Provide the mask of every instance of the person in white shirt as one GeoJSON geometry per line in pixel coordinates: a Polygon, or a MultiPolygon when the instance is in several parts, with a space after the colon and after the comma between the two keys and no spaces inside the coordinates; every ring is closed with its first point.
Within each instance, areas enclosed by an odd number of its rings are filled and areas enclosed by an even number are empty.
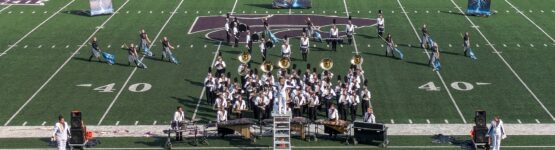
{"type": "Polygon", "coordinates": [[[300,39],[300,49],[302,56],[303,61],[307,61],[307,57],[309,52],[309,41],[310,41],[306,34],[306,32],[304,32],[303,31],[302,36],[300,39]]]}
{"type": "Polygon", "coordinates": [[[363,120],[363,122],[368,123],[376,123],[375,119],[375,115],[373,114],[373,110],[370,106],[368,109],[367,107],[367,112],[365,112],[363,120]]]}
{"type": "Polygon", "coordinates": [[[503,121],[501,120],[500,120],[499,116],[495,116],[493,120],[492,119],[491,124],[487,135],[490,137],[490,145],[492,148],[492,150],[499,150],[501,146],[501,140],[506,138],[506,133],[503,125],[503,121]]]}
{"type": "Polygon", "coordinates": [[[234,47],[238,47],[239,39],[240,35],[239,33],[238,26],[237,22],[234,22],[233,29],[232,34],[233,32],[234,42],[234,47]]]}
{"type": "Polygon", "coordinates": [[[365,110],[370,107],[370,105],[369,107],[371,97],[371,93],[367,86],[366,87],[367,81],[368,80],[365,80],[365,84],[362,91],[361,96],[362,100],[361,105],[361,110],[365,110]]]}
{"type": "Polygon", "coordinates": [[[253,42],[251,36],[250,30],[247,30],[246,33],[246,44],[247,42],[246,46],[248,50],[249,54],[253,55],[252,54],[252,52],[253,42]]]}
{"type": "Polygon", "coordinates": [[[70,135],[70,132],[68,124],[66,123],[63,116],[61,114],[58,118],[58,122],[55,124],[51,139],[56,141],[57,143],[57,149],[60,150],[66,150],[66,146],[67,140],[70,135]]]}
{"type": "Polygon", "coordinates": [[[224,28],[226,32],[226,40],[229,45],[230,39],[230,34],[231,34],[229,18],[226,18],[226,22],[225,23],[224,28]]]}
{"type": "Polygon", "coordinates": [[[262,56],[262,61],[265,61],[267,56],[266,50],[267,51],[265,43],[266,43],[265,39],[263,38],[261,38],[260,41],[259,48],[261,52],[262,56]]]}
{"type": "MultiPolygon", "coordinates": [[[[182,126],[182,125],[185,120],[185,115],[182,106],[178,106],[176,112],[175,110],[172,122],[172,128],[175,130],[182,130],[186,127],[182,126]]],[[[182,141],[183,139],[182,134],[184,133],[179,131],[177,132],[176,133],[176,141],[182,141]]]]}
{"type": "Polygon", "coordinates": [[[291,48],[289,44],[288,39],[286,36],[284,40],[285,40],[285,41],[283,45],[282,44],[281,52],[281,56],[285,58],[288,58],[288,60],[291,56],[291,48]]]}
{"type": "Polygon", "coordinates": [[[385,30],[385,23],[384,25],[385,21],[383,16],[384,15],[380,13],[378,16],[377,20],[378,26],[377,24],[378,35],[381,37],[383,37],[383,34],[385,30]]]}
{"type": "Polygon", "coordinates": [[[331,29],[330,30],[330,39],[332,47],[332,50],[335,51],[336,51],[337,47],[338,40],[339,36],[338,28],[336,26],[335,21],[334,19],[334,24],[333,24],[331,29]]]}
{"type": "Polygon", "coordinates": [[[310,94],[308,100],[308,118],[309,119],[312,121],[315,121],[317,118],[317,111],[316,107],[320,105],[319,99],[315,92],[310,92],[310,94]]]}
{"type": "Polygon", "coordinates": [[[224,75],[226,67],[226,64],[221,55],[221,53],[219,53],[217,58],[214,64],[214,66],[216,69],[216,77],[218,77],[218,78],[224,75]]]}
{"type": "Polygon", "coordinates": [[[242,96],[239,96],[237,100],[235,102],[233,106],[233,110],[236,115],[236,119],[243,118],[242,114],[243,113],[241,112],[246,110],[246,105],[245,100],[242,99],[242,96]]]}
{"type": "Polygon", "coordinates": [[[349,15],[348,25],[347,23],[346,28],[346,33],[348,38],[348,42],[350,46],[352,43],[353,36],[355,27],[352,23],[351,18],[349,15]]]}
{"type": "Polygon", "coordinates": [[[339,120],[338,111],[335,106],[336,106],[336,105],[332,103],[329,109],[328,110],[328,118],[331,122],[332,121],[338,122],[339,120]]]}
{"type": "Polygon", "coordinates": [[[360,99],[358,94],[355,94],[354,89],[353,92],[349,92],[351,93],[349,97],[349,101],[350,111],[351,120],[353,123],[356,119],[356,112],[358,107],[357,107],[360,102],[360,99]]]}
{"type": "Polygon", "coordinates": [[[219,110],[218,108],[217,115],[217,123],[221,123],[227,121],[227,112],[224,108],[220,108],[219,110]]]}

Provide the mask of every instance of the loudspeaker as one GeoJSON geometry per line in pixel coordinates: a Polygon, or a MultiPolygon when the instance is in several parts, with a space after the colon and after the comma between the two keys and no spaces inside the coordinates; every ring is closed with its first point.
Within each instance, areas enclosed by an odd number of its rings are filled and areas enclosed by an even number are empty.
{"type": "Polygon", "coordinates": [[[71,128],[70,130],[71,138],[69,139],[69,143],[72,144],[83,144],[85,140],[84,134],[85,136],[85,130],[82,128],[71,128]]]}
{"type": "Polygon", "coordinates": [[[475,133],[474,138],[475,143],[488,143],[488,138],[486,137],[488,129],[487,127],[474,126],[474,128],[473,128],[475,133]]]}
{"type": "Polygon", "coordinates": [[[71,114],[71,128],[82,128],[82,123],[81,112],[79,111],[72,111],[71,114]]]}
{"type": "Polygon", "coordinates": [[[476,126],[482,127],[486,127],[487,126],[486,123],[486,111],[481,110],[477,110],[475,113],[475,122],[476,126]]]}

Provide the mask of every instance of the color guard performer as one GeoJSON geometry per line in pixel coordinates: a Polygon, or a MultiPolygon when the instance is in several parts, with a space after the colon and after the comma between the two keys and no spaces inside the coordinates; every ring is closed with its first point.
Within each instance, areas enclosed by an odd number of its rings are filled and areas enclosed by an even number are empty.
{"type": "Polygon", "coordinates": [[[101,57],[101,52],[102,52],[99,47],[97,41],[96,37],[93,37],[91,41],[91,47],[92,45],[91,52],[91,56],[89,57],[89,61],[91,61],[93,57],[97,58],[98,60],[98,62],[102,62],[101,57]]]}
{"type": "Polygon", "coordinates": [[[307,61],[307,57],[309,52],[309,41],[310,41],[305,32],[304,33],[303,31],[302,36],[300,39],[300,49],[302,56],[303,61],[307,61]]]}
{"type": "Polygon", "coordinates": [[[170,43],[167,37],[163,37],[162,44],[163,49],[162,54],[161,60],[163,61],[166,58],[168,58],[168,61],[176,64],[178,63],[176,59],[175,59],[171,50],[175,48],[170,44],[170,43]]]}
{"type": "Polygon", "coordinates": [[[137,47],[133,44],[131,43],[129,47],[127,47],[128,55],[128,66],[132,65],[131,64],[131,63],[135,63],[137,67],[144,68],[146,68],[146,65],[145,65],[139,60],[137,51],[137,47]]]}
{"type": "Polygon", "coordinates": [[[349,45],[353,44],[352,43],[354,31],[355,27],[353,23],[352,25],[351,16],[349,16],[348,24],[346,26],[346,32],[348,40],[349,45]]]}
{"type": "Polygon", "coordinates": [[[55,125],[54,128],[51,138],[52,141],[56,141],[57,143],[57,149],[60,150],[66,150],[66,148],[67,140],[71,133],[70,132],[70,128],[62,115],[59,115],[58,120],[55,125]]]}
{"type": "Polygon", "coordinates": [[[154,56],[152,52],[150,51],[150,47],[151,41],[148,36],[148,35],[143,28],[140,32],[140,45],[139,50],[143,50],[141,51],[145,54],[144,55],[150,56],[154,56]]]}
{"type": "Polygon", "coordinates": [[[464,49],[464,56],[468,56],[473,59],[477,59],[477,58],[472,50],[470,45],[469,34],[470,33],[466,32],[465,33],[463,37],[463,41],[464,41],[463,45],[464,49]]]}
{"type": "Polygon", "coordinates": [[[432,50],[433,52],[429,62],[429,66],[430,64],[433,68],[433,71],[439,71],[441,66],[440,63],[440,53],[439,48],[437,43],[434,43],[433,48],[432,46],[432,50]]]}
{"type": "Polygon", "coordinates": [[[427,26],[425,23],[421,29],[422,35],[421,41],[422,39],[421,43],[421,47],[425,49],[430,48],[428,47],[427,47],[429,39],[429,36],[430,38],[428,31],[427,26]]]}

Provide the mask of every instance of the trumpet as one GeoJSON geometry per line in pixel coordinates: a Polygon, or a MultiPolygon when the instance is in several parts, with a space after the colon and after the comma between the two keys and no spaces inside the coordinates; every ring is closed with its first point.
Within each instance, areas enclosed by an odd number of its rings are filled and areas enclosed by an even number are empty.
{"type": "Polygon", "coordinates": [[[328,70],[332,69],[333,65],[333,61],[329,58],[326,58],[322,59],[320,63],[320,67],[324,70],[328,70]]]}
{"type": "Polygon", "coordinates": [[[264,72],[267,73],[272,71],[273,69],[273,65],[270,61],[266,61],[264,62],[260,65],[260,69],[264,72]]]}
{"type": "Polygon", "coordinates": [[[244,64],[249,62],[251,60],[251,56],[248,52],[244,51],[238,56],[238,60],[242,63],[244,64]]]}
{"type": "Polygon", "coordinates": [[[288,58],[284,57],[279,60],[278,65],[280,68],[285,69],[289,68],[290,64],[290,60],[288,58]]]}
{"type": "Polygon", "coordinates": [[[351,64],[355,65],[359,65],[363,63],[363,59],[361,55],[357,54],[353,56],[351,60],[351,64]]]}

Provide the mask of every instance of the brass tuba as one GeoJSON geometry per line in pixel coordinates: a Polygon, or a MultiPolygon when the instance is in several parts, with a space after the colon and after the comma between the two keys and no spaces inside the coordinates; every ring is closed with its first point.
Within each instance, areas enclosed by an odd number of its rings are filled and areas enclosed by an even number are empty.
{"type": "Polygon", "coordinates": [[[249,62],[251,60],[251,56],[248,52],[244,51],[238,56],[238,60],[242,63],[244,64],[249,62]]]}
{"type": "Polygon", "coordinates": [[[272,71],[273,69],[273,64],[269,61],[265,61],[260,65],[260,69],[264,72],[267,73],[272,71]]]}
{"type": "Polygon", "coordinates": [[[284,57],[283,57],[279,60],[278,65],[279,67],[283,69],[285,69],[289,68],[290,64],[290,60],[288,58],[284,57]]]}
{"type": "Polygon", "coordinates": [[[320,63],[320,67],[324,70],[328,70],[332,69],[333,65],[333,61],[329,58],[326,58],[322,59],[320,63]]]}
{"type": "Polygon", "coordinates": [[[363,59],[361,55],[357,54],[353,56],[351,60],[351,64],[356,65],[357,65],[357,66],[362,64],[363,63],[363,59]]]}

